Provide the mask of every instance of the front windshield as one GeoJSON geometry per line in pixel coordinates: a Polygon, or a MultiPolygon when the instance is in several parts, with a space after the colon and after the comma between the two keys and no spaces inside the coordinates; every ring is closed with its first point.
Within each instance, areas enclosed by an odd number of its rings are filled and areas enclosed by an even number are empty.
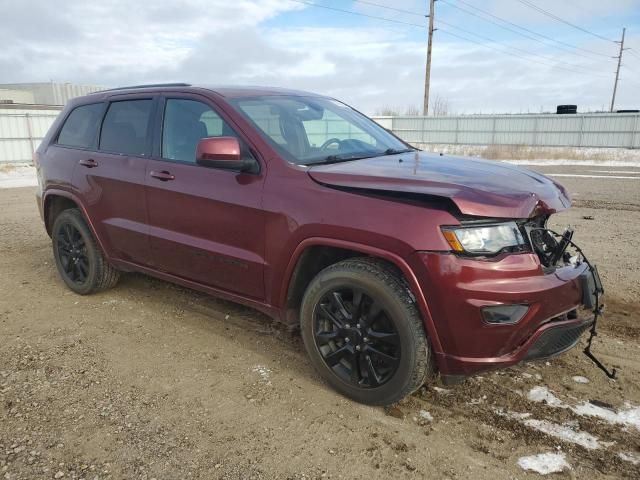
{"type": "Polygon", "coordinates": [[[299,164],[327,163],[404,152],[412,148],[396,138],[375,122],[342,103],[332,99],[319,97],[283,96],[262,96],[254,97],[238,98],[232,101],[237,110],[250,120],[270,143],[285,155],[289,161],[299,164]]]}

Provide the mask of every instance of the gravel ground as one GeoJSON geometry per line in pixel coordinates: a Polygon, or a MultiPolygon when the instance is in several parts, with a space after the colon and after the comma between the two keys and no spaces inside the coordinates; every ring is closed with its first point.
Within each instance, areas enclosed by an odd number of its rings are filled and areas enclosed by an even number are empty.
{"type": "Polygon", "coordinates": [[[572,223],[577,227],[576,238],[600,267],[608,289],[608,312],[594,348],[603,361],[620,369],[619,380],[610,382],[576,349],[553,361],[534,363],[476,377],[457,387],[428,386],[391,409],[366,407],[344,399],[320,381],[306,358],[300,337],[289,335],[257,312],[140,275],[126,274],[115,289],[85,298],[67,291],[54,268],[49,240],[38,218],[32,188],[0,190],[0,383],[0,477],[8,480],[44,478],[129,479],[219,478],[223,479],[386,478],[469,478],[491,480],[540,477],[519,467],[519,458],[546,453],[561,453],[572,468],[558,475],[568,478],[640,478],[640,406],[639,283],[637,241],[640,225],[638,187],[609,187],[575,178],[562,181],[577,192],[577,207],[557,217],[557,224],[572,223]]]}

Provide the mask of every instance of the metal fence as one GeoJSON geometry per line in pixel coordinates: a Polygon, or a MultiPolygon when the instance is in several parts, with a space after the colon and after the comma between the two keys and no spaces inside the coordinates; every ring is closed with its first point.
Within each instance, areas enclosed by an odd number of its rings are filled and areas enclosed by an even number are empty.
{"type": "MultiPolygon", "coordinates": [[[[391,130],[406,141],[413,144],[517,145],[540,146],[640,148],[640,114],[626,114],[539,115],[495,115],[428,117],[372,117],[382,126],[391,130]]],[[[0,108],[0,163],[17,162],[31,162],[33,153],[59,113],[59,109],[20,109],[0,108]]],[[[345,134],[349,132],[338,132],[330,120],[322,120],[327,124],[319,125],[317,120],[309,131],[311,139],[320,143],[335,133],[345,134]]]]}
{"type": "Polygon", "coordinates": [[[51,125],[59,113],[59,109],[44,109],[40,110],[30,109],[2,109],[0,111],[0,163],[14,163],[31,162],[35,151],[51,125]]]}
{"type": "Polygon", "coordinates": [[[607,147],[640,148],[640,114],[629,114],[527,115],[479,115],[436,117],[397,116],[393,117],[373,117],[377,122],[409,143],[416,144],[513,145],[575,147],[607,147]]]}

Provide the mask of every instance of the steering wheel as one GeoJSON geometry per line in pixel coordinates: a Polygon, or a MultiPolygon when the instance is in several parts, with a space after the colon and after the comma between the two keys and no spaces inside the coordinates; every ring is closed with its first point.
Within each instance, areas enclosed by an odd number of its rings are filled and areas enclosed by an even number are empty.
{"type": "Polygon", "coordinates": [[[340,139],[336,138],[330,138],[321,145],[320,150],[326,150],[330,144],[331,145],[334,144],[334,143],[340,145],[341,141],[340,139]]]}

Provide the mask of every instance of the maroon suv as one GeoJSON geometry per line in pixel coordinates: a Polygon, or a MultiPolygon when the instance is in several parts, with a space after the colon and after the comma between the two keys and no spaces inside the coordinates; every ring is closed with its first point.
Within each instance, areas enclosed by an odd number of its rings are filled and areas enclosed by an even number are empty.
{"type": "Polygon", "coordinates": [[[416,390],[435,369],[449,382],[489,368],[509,366],[524,360],[549,357],[571,348],[594,320],[578,316],[578,307],[593,300],[583,286],[590,265],[559,250],[559,241],[544,228],[550,215],[571,206],[566,189],[541,174],[502,163],[437,155],[416,150],[362,114],[334,99],[303,92],[266,88],[213,88],[171,84],[131,87],[100,92],[70,101],[49,131],[35,156],[39,182],[38,202],[61,277],[70,289],[83,295],[114,286],[121,271],[137,271],[254,307],[292,327],[299,326],[311,361],[326,380],[341,393],[367,404],[389,404],[416,390]]]}

